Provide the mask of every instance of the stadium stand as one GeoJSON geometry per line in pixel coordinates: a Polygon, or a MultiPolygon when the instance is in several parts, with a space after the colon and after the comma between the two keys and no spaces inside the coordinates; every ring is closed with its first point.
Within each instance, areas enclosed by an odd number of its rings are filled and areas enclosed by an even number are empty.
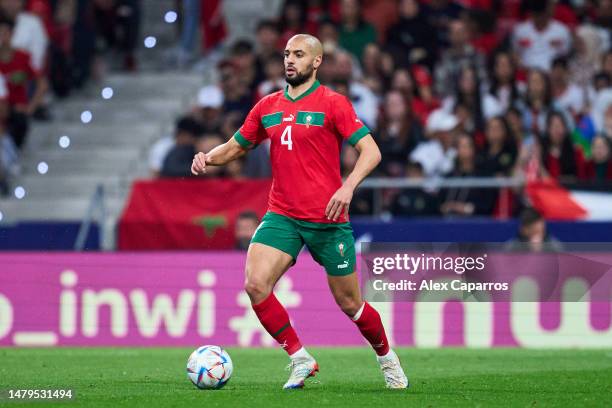
{"type": "MultiPolygon", "coordinates": [[[[609,130],[604,118],[610,115],[610,57],[609,10],[595,2],[573,7],[569,2],[523,1],[343,1],[302,1],[270,2],[258,21],[244,18],[256,2],[241,9],[233,2],[220,3],[231,29],[220,23],[215,34],[225,39],[207,51],[208,71],[216,67],[216,81],[202,89],[200,94],[223,93],[226,100],[214,107],[200,105],[195,111],[209,111],[207,118],[194,114],[205,126],[229,139],[254,101],[282,87],[282,71],[275,69],[275,57],[289,36],[304,31],[320,36],[326,54],[319,75],[321,82],[349,96],[359,117],[370,127],[383,153],[383,161],[374,176],[414,179],[411,169],[419,165],[425,177],[518,177],[530,182],[546,178],[587,190],[610,190],[611,163],[609,130]],[[274,6],[278,6],[276,15],[267,16],[274,6]],[[578,60],[590,61],[588,70],[578,60]],[[597,152],[591,157],[591,144],[597,152]]],[[[361,195],[353,204],[353,214],[413,216],[515,216],[534,200],[521,189],[485,192],[475,188],[443,189],[428,193],[426,211],[399,205],[397,200],[410,201],[394,190],[361,195]],[[375,194],[384,194],[382,205],[374,205],[375,194]]],[[[258,177],[248,162],[261,161],[266,152],[257,152],[257,159],[250,158],[233,172],[243,177],[258,177]]],[[[350,168],[355,158],[349,148],[344,150],[343,164],[350,168]]]]}
{"type": "MultiPolygon", "coordinates": [[[[115,223],[123,207],[132,180],[148,175],[142,162],[151,143],[165,133],[172,118],[186,107],[190,91],[201,84],[201,76],[194,74],[161,72],[164,63],[161,51],[139,47],[138,58],[140,65],[138,73],[124,72],[112,67],[113,59],[107,60],[114,72],[90,82],[68,98],[55,101],[50,109],[54,120],[46,122],[35,122],[20,157],[21,173],[11,180],[11,195],[0,199],[0,208],[5,223],[32,221],[54,222],[79,220],[85,217],[97,186],[102,185],[105,189],[105,203],[109,225],[115,223]],[[21,186],[26,196],[19,200],[13,192],[21,186]],[[108,100],[102,96],[103,90],[106,96],[113,95],[108,100]]],[[[160,2],[160,9],[143,9],[142,31],[155,35],[160,47],[173,41],[173,35],[164,27],[165,23],[158,15],[162,7],[172,8],[173,1],[160,2]]]]}

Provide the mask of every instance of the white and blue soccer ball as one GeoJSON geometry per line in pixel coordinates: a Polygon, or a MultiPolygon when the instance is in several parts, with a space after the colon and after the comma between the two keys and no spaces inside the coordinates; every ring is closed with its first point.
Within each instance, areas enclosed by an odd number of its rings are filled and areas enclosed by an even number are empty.
{"type": "Polygon", "coordinates": [[[212,345],[206,345],[200,347],[191,353],[187,362],[187,375],[194,385],[200,389],[219,389],[226,385],[231,377],[233,370],[233,364],[229,355],[225,350],[218,346],[212,345]]]}

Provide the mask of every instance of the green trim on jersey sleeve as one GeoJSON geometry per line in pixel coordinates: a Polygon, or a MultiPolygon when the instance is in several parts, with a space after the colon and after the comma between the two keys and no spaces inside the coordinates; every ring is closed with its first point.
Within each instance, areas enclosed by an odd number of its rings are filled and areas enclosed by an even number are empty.
{"type": "Polygon", "coordinates": [[[248,140],[241,134],[239,130],[238,129],[233,136],[240,146],[246,149],[247,149],[253,146],[253,143],[248,140]]]}
{"type": "Polygon", "coordinates": [[[352,134],[348,139],[348,142],[353,146],[355,146],[359,140],[360,140],[368,134],[370,133],[370,131],[367,126],[364,125],[359,129],[352,134]]]}

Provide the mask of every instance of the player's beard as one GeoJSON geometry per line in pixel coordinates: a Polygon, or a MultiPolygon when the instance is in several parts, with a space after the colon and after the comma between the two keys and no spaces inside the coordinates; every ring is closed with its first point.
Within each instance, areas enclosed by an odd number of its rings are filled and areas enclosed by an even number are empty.
{"type": "Polygon", "coordinates": [[[289,77],[285,73],[285,78],[287,83],[293,87],[296,87],[303,84],[309,80],[312,76],[314,71],[314,67],[312,64],[306,68],[303,72],[296,72],[295,76],[289,77]]]}

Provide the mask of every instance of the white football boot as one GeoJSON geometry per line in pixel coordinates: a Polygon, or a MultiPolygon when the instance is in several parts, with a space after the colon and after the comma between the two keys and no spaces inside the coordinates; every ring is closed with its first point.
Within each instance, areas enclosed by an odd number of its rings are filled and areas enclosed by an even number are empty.
{"type": "Polygon", "coordinates": [[[291,374],[288,380],[283,387],[285,389],[290,389],[303,388],[305,380],[310,377],[314,377],[315,373],[319,371],[319,366],[313,357],[304,350],[301,350],[297,356],[291,358],[291,362],[286,369],[291,370],[291,374]]]}
{"type": "Polygon", "coordinates": [[[409,382],[401,366],[400,360],[394,351],[390,349],[387,355],[383,356],[376,356],[384,376],[387,388],[394,389],[404,389],[409,387],[409,382]]]}

